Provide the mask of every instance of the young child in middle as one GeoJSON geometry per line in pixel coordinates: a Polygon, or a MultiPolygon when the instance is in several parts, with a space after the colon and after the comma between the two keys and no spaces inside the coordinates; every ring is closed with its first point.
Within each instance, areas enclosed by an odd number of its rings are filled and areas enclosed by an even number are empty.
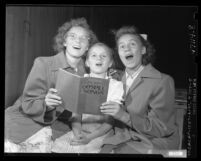
{"type": "MultiPolygon", "coordinates": [[[[100,115],[84,114],[80,115],[73,112],[71,120],[72,122],[72,130],[55,141],[52,151],[54,152],[67,153],[99,153],[103,144],[103,140],[107,137],[113,135],[113,130],[112,126],[113,122],[113,118],[108,115],[100,115]]],[[[87,54],[85,63],[87,68],[89,68],[89,74],[83,75],[86,77],[95,77],[105,79],[109,79],[109,86],[108,90],[107,101],[114,101],[120,104],[122,104],[124,91],[122,82],[116,80],[111,78],[108,74],[108,69],[112,66],[113,62],[113,50],[104,43],[99,42],[92,45],[87,54]]]]}

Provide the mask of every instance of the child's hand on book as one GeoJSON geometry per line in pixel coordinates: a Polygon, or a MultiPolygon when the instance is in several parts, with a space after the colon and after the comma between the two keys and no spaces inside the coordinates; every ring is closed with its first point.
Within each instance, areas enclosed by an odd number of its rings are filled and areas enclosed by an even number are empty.
{"type": "Polygon", "coordinates": [[[48,108],[47,110],[49,111],[55,109],[56,107],[57,106],[61,104],[62,104],[61,97],[57,95],[57,90],[53,88],[50,88],[46,96],[45,97],[45,102],[48,108]]]}
{"type": "Polygon", "coordinates": [[[81,133],[79,136],[80,137],[74,137],[74,140],[73,138],[70,144],[73,145],[81,145],[88,144],[91,140],[92,139],[88,138],[86,134],[81,133]]]}

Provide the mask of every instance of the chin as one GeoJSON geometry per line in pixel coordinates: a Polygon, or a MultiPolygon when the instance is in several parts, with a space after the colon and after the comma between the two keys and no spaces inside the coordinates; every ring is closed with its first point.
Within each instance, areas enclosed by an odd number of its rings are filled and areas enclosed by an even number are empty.
{"type": "Polygon", "coordinates": [[[135,69],[136,67],[136,65],[134,64],[133,64],[126,65],[126,68],[131,69],[135,69]]]}
{"type": "Polygon", "coordinates": [[[98,74],[102,74],[104,72],[100,71],[95,71],[94,73],[98,74]]]}
{"type": "Polygon", "coordinates": [[[80,58],[81,57],[85,54],[83,53],[72,52],[71,56],[72,55],[74,57],[80,58]]]}

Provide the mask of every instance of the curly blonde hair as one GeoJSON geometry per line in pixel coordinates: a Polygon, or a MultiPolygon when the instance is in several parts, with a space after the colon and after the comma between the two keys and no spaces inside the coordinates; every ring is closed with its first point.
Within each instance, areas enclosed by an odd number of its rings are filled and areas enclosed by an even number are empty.
{"type": "Polygon", "coordinates": [[[53,47],[54,51],[59,52],[63,51],[64,49],[65,51],[65,47],[64,45],[66,33],[73,27],[75,26],[79,26],[85,29],[86,29],[89,34],[89,47],[93,44],[98,41],[97,37],[91,29],[89,25],[88,24],[86,19],[82,17],[83,18],[72,19],[68,22],[64,23],[61,27],[59,27],[57,35],[54,38],[54,43],[53,47]]]}

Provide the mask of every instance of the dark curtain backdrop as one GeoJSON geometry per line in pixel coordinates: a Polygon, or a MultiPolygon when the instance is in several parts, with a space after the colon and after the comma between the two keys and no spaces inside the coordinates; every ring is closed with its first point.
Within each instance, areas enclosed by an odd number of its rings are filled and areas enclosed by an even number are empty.
{"type": "Polygon", "coordinates": [[[15,100],[19,97],[23,90],[26,79],[31,68],[33,64],[34,59],[39,56],[49,56],[54,54],[52,47],[53,43],[53,38],[57,31],[58,26],[62,25],[65,21],[71,18],[73,13],[73,8],[71,7],[67,9],[66,7],[18,7],[6,7],[6,54],[5,89],[5,106],[7,107],[13,104],[15,100]]]}
{"type": "MultiPolygon", "coordinates": [[[[115,47],[114,36],[110,33],[111,29],[117,29],[123,25],[136,25],[142,33],[146,33],[156,49],[156,61],[154,66],[162,72],[169,74],[174,78],[175,82],[176,88],[187,88],[189,75],[195,75],[195,64],[193,58],[190,54],[188,25],[192,25],[194,23],[193,18],[196,8],[195,7],[151,6],[61,6],[56,6],[52,7],[48,6],[6,6],[6,45],[5,92],[5,106],[7,107],[13,104],[17,97],[22,93],[27,76],[33,64],[34,59],[39,56],[49,56],[55,54],[52,49],[53,39],[59,26],[72,18],[85,17],[93,30],[97,35],[100,41],[107,43],[111,47],[115,47]]],[[[117,68],[122,69],[122,65],[119,61],[116,53],[116,61],[117,68]]]]}

